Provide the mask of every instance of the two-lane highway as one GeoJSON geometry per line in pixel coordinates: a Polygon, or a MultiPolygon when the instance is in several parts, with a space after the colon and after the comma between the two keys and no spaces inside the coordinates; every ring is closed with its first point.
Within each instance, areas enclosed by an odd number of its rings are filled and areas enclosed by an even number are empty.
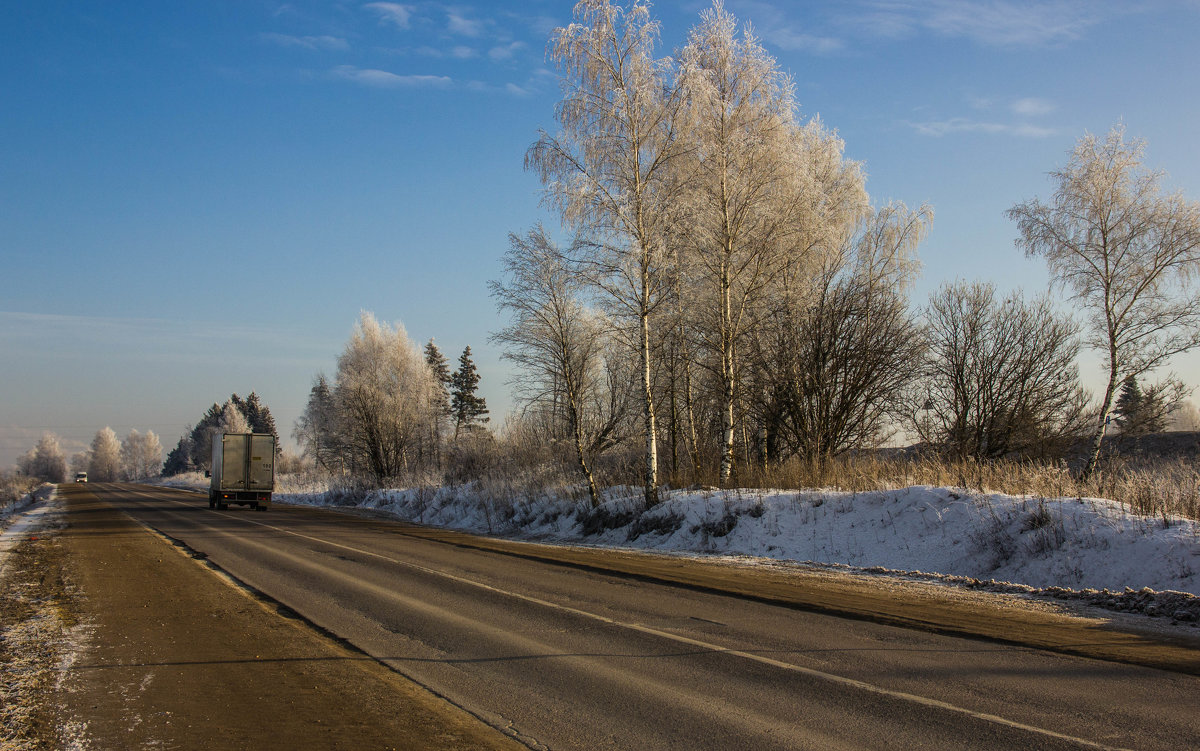
{"type": "Polygon", "coordinates": [[[1188,748],[1200,737],[1200,677],[822,615],[721,594],[465,547],[410,534],[406,525],[278,504],[269,514],[237,508],[214,512],[198,494],[136,486],[103,485],[91,491],[146,526],[186,546],[235,578],[533,748],[567,749],[1188,748]]]}

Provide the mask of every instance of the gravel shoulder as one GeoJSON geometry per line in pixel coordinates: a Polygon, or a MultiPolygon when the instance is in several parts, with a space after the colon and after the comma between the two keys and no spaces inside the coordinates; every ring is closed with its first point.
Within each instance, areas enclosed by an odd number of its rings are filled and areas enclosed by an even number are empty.
{"type": "Polygon", "coordinates": [[[39,689],[52,689],[54,702],[36,701],[42,691],[24,696],[35,712],[29,748],[177,748],[236,749],[270,747],[296,749],[507,749],[523,747],[464,712],[357,652],[214,574],[205,564],[103,503],[85,487],[64,485],[59,495],[66,507],[65,525],[53,539],[26,543],[22,547],[53,550],[56,559],[35,552],[24,570],[49,567],[50,596],[65,603],[64,627],[73,628],[74,644],[64,648],[39,689]]]}

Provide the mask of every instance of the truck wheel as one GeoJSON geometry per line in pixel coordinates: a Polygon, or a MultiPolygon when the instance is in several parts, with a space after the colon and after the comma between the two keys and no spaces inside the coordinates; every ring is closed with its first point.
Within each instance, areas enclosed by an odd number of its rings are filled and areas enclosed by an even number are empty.
{"type": "Polygon", "coordinates": [[[216,508],[216,501],[214,496],[210,492],[209,499],[209,508],[212,509],[216,508]]]}

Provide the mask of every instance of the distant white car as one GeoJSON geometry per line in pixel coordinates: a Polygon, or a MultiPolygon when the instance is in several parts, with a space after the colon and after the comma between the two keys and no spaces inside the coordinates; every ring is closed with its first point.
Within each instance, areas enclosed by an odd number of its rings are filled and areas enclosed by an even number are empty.
{"type": "Polygon", "coordinates": [[[78,472],[75,476],[75,483],[85,483],[88,481],[87,472],[78,472]]]}

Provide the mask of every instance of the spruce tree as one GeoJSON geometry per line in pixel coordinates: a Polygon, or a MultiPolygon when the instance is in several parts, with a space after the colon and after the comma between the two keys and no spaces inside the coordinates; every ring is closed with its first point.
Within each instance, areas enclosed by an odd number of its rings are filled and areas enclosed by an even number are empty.
{"type": "Polygon", "coordinates": [[[1133,436],[1164,431],[1165,427],[1165,416],[1167,411],[1162,394],[1162,388],[1153,386],[1144,392],[1133,375],[1129,375],[1124,380],[1114,408],[1122,434],[1133,436]]]}
{"type": "Polygon", "coordinates": [[[475,365],[471,358],[471,350],[467,345],[459,359],[459,367],[451,377],[451,413],[455,421],[455,440],[463,429],[473,429],[488,421],[488,411],[485,400],[477,395],[476,392],[480,378],[475,365]]]}
{"type": "Polygon", "coordinates": [[[1140,416],[1144,407],[1144,397],[1135,376],[1129,374],[1124,380],[1114,410],[1117,416],[1116,420],[1123,434],[1134,434],[1138,425],[1140,416]]]}
{"type": "Polygon", "coordinates": [[[450,397],[450,389],[452,385],[452,377],[447,360],[431,337],[424,349],[425,360],[434,378],[437,389],[435,400],[435,407],[438,414],[442,416],[447,416],[451,414],[450,397]]]}
{"type": "Polygon", "coordinates": [[[175,448],[170,451],[165,459],[162,471],[162,476],[171,476],[190,471],[194,468],[191,458],[190,433],[192,429],[188,426],[179,440],[175,448]]]}

